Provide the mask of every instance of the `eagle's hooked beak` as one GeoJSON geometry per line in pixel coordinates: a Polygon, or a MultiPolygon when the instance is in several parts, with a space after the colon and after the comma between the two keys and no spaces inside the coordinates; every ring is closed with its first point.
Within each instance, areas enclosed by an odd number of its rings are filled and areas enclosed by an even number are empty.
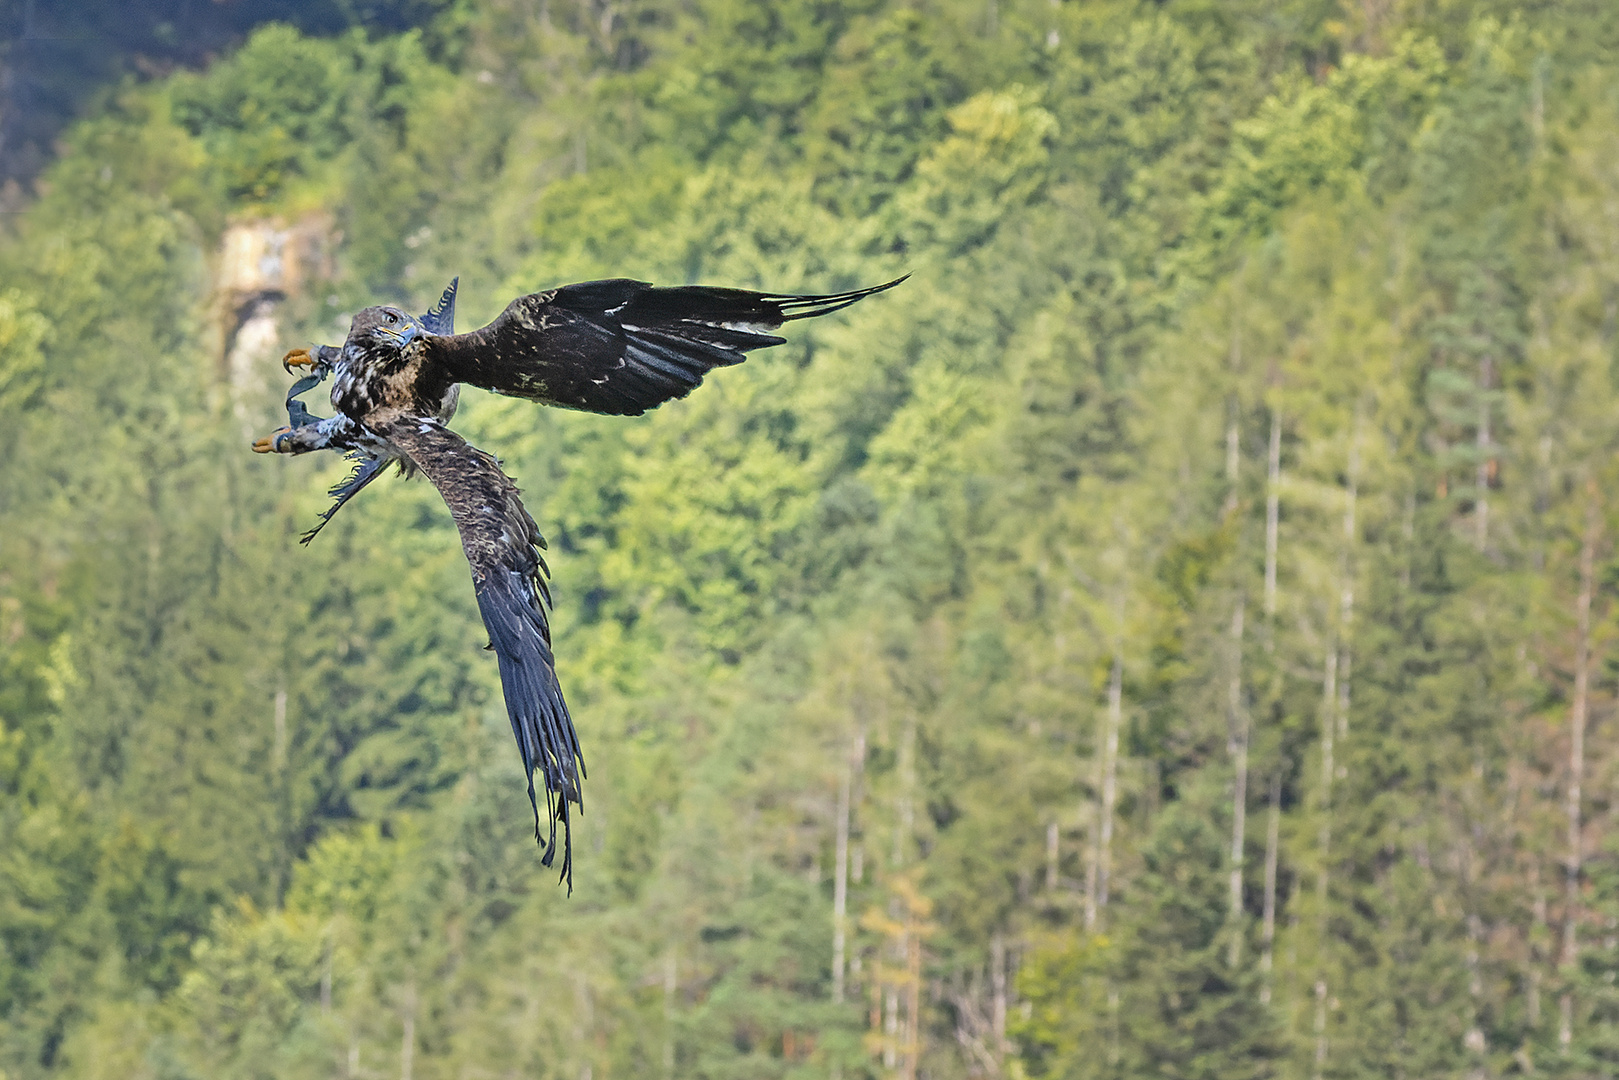
{"type": "Polygon", "coordinates": [[[383,333],[394,340],[401,347],[408,344],[416,338],[421,332],[415,322],[410,321],[397,328],[381,327],[383,333]]]}

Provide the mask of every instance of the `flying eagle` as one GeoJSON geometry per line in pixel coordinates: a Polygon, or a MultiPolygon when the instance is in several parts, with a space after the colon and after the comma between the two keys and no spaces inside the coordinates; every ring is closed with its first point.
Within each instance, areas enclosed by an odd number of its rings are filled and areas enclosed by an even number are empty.
{"type": "Polygon", "coordinates": [[[489,325],[470,333],[453,334],[454,281],[431,312],[414,317],[393,306],[368,307],[355,315],[343,346],[292,350],[282,363],[311,370],[288,394],[289,425],[254,443],[256,453],[300,454],[323,449],[345,450],[358,464],[354,473],[330,492],[337,499],[303,540],[307,543],[343,504],[390,464],[428,476],[451,510],[471,569],[476,598],[499,666],[505,702],[527,779],[537,841],[546,844],[542,864],[552,866],[562,824],[562,880],[572,885],[570,804],[580,806],[584,761],[555,670],[546,610],[550,602],[542,536],[498,461],[449,430],[461,383],[557,407],[632,417],[691,392],[712,369],[741,363],[747,351],[785,343],[772,332],[791,321],[828,314],[901,283],[903,277],[875,287],[824,295],[770,294],[704,286],[658,287],[625,278],[582,283],[520,297],[489,325]],[[334,418],[314,418],[296,398],[331,374],[334,418]],[[533,775],[539,771],[548,806],[549,838],[543,840],[533,775]]]}

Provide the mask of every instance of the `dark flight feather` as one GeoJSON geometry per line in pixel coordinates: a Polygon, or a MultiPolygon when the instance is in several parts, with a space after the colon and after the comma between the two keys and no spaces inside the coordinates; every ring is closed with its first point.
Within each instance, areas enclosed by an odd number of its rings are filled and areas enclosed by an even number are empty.
{"type": "Polygon", "coordinates": [[[393,459],[383,458],[367,458],[350,453],[349,459],[354,462],[354,467],[348,477],[330,489],[328,495],[336,500],[319,515],[319,522],[300,536],[300,544],[308,545],[345,503],[385,470],[388,465],[395,463],[393,459]]]}
{"type": "Polygon", "coordinates": [[[901,283],[903,278],[870,288],[826,295],[768,294],[706,286],[658,287],[625,278],[586,282],[517,298],[489,325],[471,333],[429,337],[428,360],[444,367],[454,381],[562,407],[616,415],[638,415],[665,402],[689,394],[712,368],[740,363],[748,351],[784,343],[772,331],[790,321],[827,314],[901,283]]]}
{"type": "Polygon", "coordinates": [[[546,568],[539,551],[545,544],[517,489],[492,457],[473,447],[432,418],[400,419],[380,429],[440,491],[458,528],[471,569],[479,608],[498,662],[508,715],[526,773],[537,838],[547,844],[541,863],[551,867],[558,848],[557,827],[561,824],[562,878],[571,887],[571,804],[582,806],[581,780],[585,774],[582,751],[555,672],[547,614],[546,568]],[[546,793],[549,839],[542,838],[534,778],[538,770],[546,793]]]}

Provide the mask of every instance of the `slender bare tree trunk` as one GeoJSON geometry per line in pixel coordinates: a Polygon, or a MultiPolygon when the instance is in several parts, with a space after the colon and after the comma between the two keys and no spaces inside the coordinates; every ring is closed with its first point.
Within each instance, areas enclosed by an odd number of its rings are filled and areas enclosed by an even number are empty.
{"type": "Polygon", "coordinates": [[[884,1003],[885,1009],[883,1055],[885,1069],[894,1070],[898,1064],[898,1046],[900,1038],[899,1004],[899,990],[897,985],[891,983],[886,990],[884,1003]]]}
{"type": "Polygon", "coordinates": [[[1321,817],[1318,839],[1318,855],[1320,863],[1316,877],[1316,894],[1318,913],[1317,939],[1318,943],[1317,979],[1315,985],[1316,1009],[1314,1029],[1316,1034],[1315,1073],[1318,1080],[1324,1070],[1327,1054],[1326,1020],[1328,988],[1325,973],[1325,960],[1328,930],[1328,908],[1331,842],[1332,836],[1332,784],[1334,772],[1334,748],[1337,724],[1335,715],[1338,654],[1336,643],[1332,641],[1325,651],[1322,712],[1320,793],[1321,817]]]}
{"type": "Polygon", "coordinates": [[[906,915],[905,955],[906,963],[906,1008],[907,1022],[905,1034],[904,1067],[901,1073],[903,1080],[917,1080],[921,1042],[920,1019],[921,963],[921,936],[916,927],[916,913],[908,903],[906,915]]]}
{"type": "MultiPolygon", "coordinates": [[[[894,871],[902,870],[907,862],[913,840],[915,771],[914,758],[916,718],[913,710],[906,708],[898,752],[899,789],[891,865],[894,871]]],[[[889,981],[885,997],[886,1018],[885,1027],[884,1064],[888,1069],[906,1069],[908,1078],[914,1078],[914,1056],[906,1051],[911,1044],[917,1015],[909,991],[902,997],[900,981],[889,981]],[[900,1017],[902,1002],[907,1009],[910,1027],[906,1027],[900,1017]]],[[[913,930],[914,915],[908,904],[902,914],[891,906],[890,914],[900,917],[903,925],[892,956],[909,973],[913,947],[919,950],[920,944],[913,930]]]]}
{"type": "MultiPolygon", "coordinates": [[[[1273,654],[1275,646],[1275,619],[1277,603],[1277,575],[1281,471],[1281,417],[1279,409],[1271,409],[1271,428],[1267,452],[1266,515],[1264,566],[1264,617],[1263,642],[1267,655],[1273,654]]],[[[1261,1003],[1268,1004],[1272,995],[1271,979],[1274,957],[1277,864],[1279,856],[1280,804],[1280,771],[1272,774],[1267,840],[1263,938],[1261,1003]]],[[[1279,694],[1279,673],[1272,662],[1272,694],[1279,694]]]]}
{"type": "Polygon", "coordinates": [[[1276,611],[1277,583],[1277,557],[1279,534],[1280,456],[1282,427],[1280,411],[1273,408],[1271,416],[1272,421],[1268,448],[1265,553],[1264,608],[1267,623],[1273,619],[1276,611]]]}
{"type": "MultiPolygon", "coordinates": [[[[1085,871],[1084,916],[1084,926],[1087,931],[1094,929],[1099,915],[1098,898],[1099,872],[1101,860],[1101,813],[1098,799],[1091,799],[1087,808],[1090,819],[1089,840],[1085,871]]],[[[1093,791],[1100,792],[1103,768],[1102,755],[1098,754],[1094,758],[1093,791]]],[[[1105,746],[1105,732],[1103,742],[1105,746]]]]}
{"type": "Polygon", "coordinates": [[[1006,950],[1003,936],[998,930],[991,939],[992,1023],[997,1059],[1004,1055],[1008,1049],[1006,1037],[1006,1024],[1008,1001],[1008,988],[1006,950]]]}
{"type": "MultiPolygon", "coordinates": [[[[1468,944],[1465,960],[1469,976],[1469,993],[1472,1011],[1471,1023],[1464,1037],[1463,1046],[1473,1064],[1468,1074],[1470,1080],[1481,1080],[1486,1074],[1484,1055],[1488,1043],[1480,1024],[1482,1008],[1483,980],[1480,966],[1483,925],[1481,918],[1474,912],[1469,912],[1466,917],[1468,944]]],[[[1471,851],[1468,856],[1469,864],[1474,860],[1471,851]]],[[[1469,894],[1473,891],[1469,882],[1469,894]]]]}
{"type": "Polygon", "coordinates": [[[1269,1004],[1271,997],[1271,977],[1275,931],[1276,893],[1279,847],[1280,819],[1281,776],[1279,770],[1270,776],[1268,820],[1264,880],[1264,895],[1262,919],[1262,952],[1260,964],[1263,978],[1260,994],[1261,1004],[1269,1004]]]}
{"type": "Polygon", "coordinates": [[[1101,800],[1101,818],[1098,831],[1097,907],[1099,912],[1107,907],[1109,893],[1114,809],[1116,801],[1117,762],[1120,731],[1122,724],[1122,651],[1115,651],[1110,675],[1106,714],[1106,731],[1103,750],[1103,770],[1101,800]]]}
{"type": "Polygon", "coordinates": [[[1241,957],[1243,902],[1243,869],[1244,865],[1249,736],[1246,713],[1242,701],[1242,656],[1245,597],[1239,596],[1234,609],[1230,631],[1232,659],[1228,690],[1228,722],[1230,734],[1230,749],[1234,764],[1232,815],[1231,863],[1229,886],[1229,916],[1233,926],[1228,958],[1229,965],[1236,967],[1241,957]]]}
{"type": "Polygon", "coordinates": [[[272,770],[278,775],[286,768],[287,748],[287,707],[288,697],[285,689],[279,689],[274,696],[273,721],[273,739],[271,761],[272,770]]]}
{"type": "MultiPolygon", "coordinates": [[[[1591,609],[1594,589],[1594,560],[1600,525],[1597,487],[1594,479],[1588,479],[1586,485],[1586,527],[1580,555],[1580,583],[1576,606],[1577,634],[1566,806],[1568,851],[1565,880],[1565,905],[1560,966],[1571,974],[1578,961],[1577,921],[1579,910],[1579,883],[1582,872],[1582,790],[1584,766],[1584,748],[1588,711],[1591,609]]],[[[1559,1044],[1566,1054],[1572,1043],[1573,1010],[1572,991],[1565,991],[1560,1000],[1559,1044]]]]}
{"type": "Polygon", "coordinates": [[[841,1004],[845,997],[845,984],[848,880],[849,876],[849,845],[853,782],[857,756],[863,761],[863,731],[854,735],[844,758],[840,779],[836,825],[833,914],[833,1002],[841,1004]]]}
{"type": "MultiPolygon", "coordinates": [[[[1223,511],[1228,515],[1236,509],[1238,502],[1238,489],[1240,465],[1240,450],[1239,405],[1237,397],[1233,393],[1228,401],[1226,434],[1226,478],[1228,486],[1228,492],[1223,511]]],[[[1235,337],[1233,347],[1235,351],[1235,337]]]]}
{"type": "Polygon", "coordinates": [[[1320,796],[1322,816],[1319,837],[1320,868],[1317,877],[1318,930],[1318,971],[1316,987],[1317,1076],[1325,1068],[1328,1046],[1326,1031],[1328,1003],[1328,986],[1325,965],[1329,934],[1329,887],[1334,812],[1333,789],[1338,770],[1334,757],[1337,741],[1347,736],[1350,704],[1350,675],[1355,566],[1354,558],[1359,464],[1358,446],[1361,417],[1357,406],[1347,463],[1338,621],[1328,643],[1323,682],[1322,723],[1322,766],[1320,796]]]}
{"type": "MultiPolygon", "coordinates": [[[[1547,926],[1547,903],[1542,880],[1541,861],[1537,852],[1530,865],[1530,883],[1533,895],[1531,941],[1540,939],[1547,926]]],[[[1544,958],[1532,953],[1526,1004],[1527,1024],[1531,1030],[1538,1030],[1541,1022],[1542,1003],[1540,989],[1542,977],[1540,963],[1544,958]]]]}
{"type": "Polygon", "coordinates": [[[1316,1010],[1314,1022],[1314,1030],[1316,1037],[1314,1061],[1315,1066],[1314,1077],[1318,1080],[1323,1076],[1327,1059],[1328,1045],[1326,1031],[1327,1001],[1328,987],[1324,978],[1318,978],[1314,987],[1316,1010]]]}

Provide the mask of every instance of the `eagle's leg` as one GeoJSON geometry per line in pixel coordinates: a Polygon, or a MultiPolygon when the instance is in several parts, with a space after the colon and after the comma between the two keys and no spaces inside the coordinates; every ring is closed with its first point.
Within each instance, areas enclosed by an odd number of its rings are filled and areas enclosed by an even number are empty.
{"type": "Polygon", "coordinates": [[[280,428],[255,442],[252,449],[259,453],[300,454],[326,449],[346,451],[356,449],[358,431],[354,422],[341,415],[324,419],[309,418],[306,422],[280,428]]]}
{"type": "Polygon", "coordinates": [[[324,372],[314,367],[313,373],[297,381],[289,390],[285,403],[288,412],[289,426],[295,430],[324,422],[323,418],[317,417],[310,413],[305,405],[297,399],[304,393],[318,385],[324,379],[324,372]]]}

